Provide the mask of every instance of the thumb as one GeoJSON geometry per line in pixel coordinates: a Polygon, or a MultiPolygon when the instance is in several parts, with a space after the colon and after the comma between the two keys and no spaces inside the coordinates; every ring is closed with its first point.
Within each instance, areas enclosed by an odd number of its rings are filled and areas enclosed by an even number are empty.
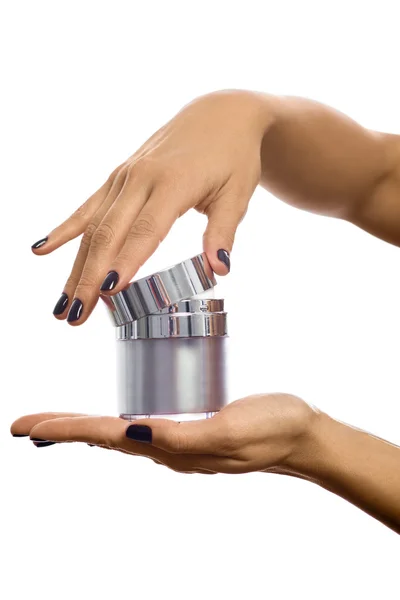
{"type": "Polygon", "coordinates": [[[243,201],[238,200],[230,198],[221,198],[210,206],[207,212],[208,220],[208,224],[203,237],[203,247],[212,268],[217,275],[226,275],[230,270],[230,254],[233,246],[236,230],[246,211],[247,203],[243,208],[243,201]]]}
{"type": "Polygon", "coordinates": [[[208,419],[202,419],[195,421],[181,422],[177,422],[165,419],[141,419],[139,422],[129,425],[126,431],[126,437],[136,441],[148,443],[155,447],[171,453],[182,454],[212,454],[222,446],[223,433],[216,416],[208,419]]]}

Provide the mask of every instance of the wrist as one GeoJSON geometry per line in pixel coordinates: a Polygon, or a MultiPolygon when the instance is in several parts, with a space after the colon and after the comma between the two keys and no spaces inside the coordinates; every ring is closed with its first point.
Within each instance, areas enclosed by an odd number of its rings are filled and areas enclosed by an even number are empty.
{"type": "Polygon", "coordinates": [[[284,462],[283,468],[290,472],[304,478],[309,479],[318,483],[326,483],[330,477],[330,473],[335,472],[338,455],[335,452],[335,440],[340,434],[340,429],[347,427],[336,421],[321,411],[314,410],[307,427],[302,435],[298,438],[293,450],[284,462]]]}
{"type": "Polygon", "coordinates": [[[275,122],[277,117],[277,99],[273,96],[265,93],[254,91],[243,92],[242,101],[248,103],[249,111],[251,120],[255,124],[256,130],[260,137],[260,144],[261,144],[266,134],[275,122]]]}
{"type": "Polygon", "coordinates": [[[257,91],[245,90],[226,89],[210,93],[195,100],[195,102],[199,101],[210,101],[214,104],[220,104],[222,113],[225,115],[230,111],[235,117],[235,121],[238,117],[249,124],[251,129],[259,141],[260,146],[266,133],[275,121],[277,112],[277,102],[275,97],[271,95],[257,91]]]}

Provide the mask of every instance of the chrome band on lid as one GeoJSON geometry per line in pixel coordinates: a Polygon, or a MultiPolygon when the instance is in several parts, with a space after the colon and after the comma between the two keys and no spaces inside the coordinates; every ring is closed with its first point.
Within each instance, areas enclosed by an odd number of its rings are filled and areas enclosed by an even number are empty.
{"type": "Polygon", "coordinates": [[[210,265],[204,253],[187,260],[149,276],[132,282],[127,288],[112,296],[104,297],[109,308],[114,324],[118,327],[164,310],[171,312],[168,307],[211,289],[217,284],[210,265]]]}
{"type": "Polygon", "coordinates": [[[182,313],[219,313],[224,312],[224,299],[199,299],[193,298],[191,299],[186,299],[165,308],[160,311],[161,314],[182,313]]]}
{"type": "Polygon", "coordinates": [[[171,338],[218,337],[227,336],[227,316],[225,312],[219,313],[185,313],[150,315],[133,322],[122,325],[117,328],[117,340],[129,340],[171,338]]]}

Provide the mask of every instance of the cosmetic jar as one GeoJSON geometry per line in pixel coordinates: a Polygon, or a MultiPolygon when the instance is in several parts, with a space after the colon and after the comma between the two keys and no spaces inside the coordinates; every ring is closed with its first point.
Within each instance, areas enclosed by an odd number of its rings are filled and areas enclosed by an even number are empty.
{"type": "Polygon", "coordinates": [[[214,288],[217,283],[205,254],[200,254],[171,267],[130,283],[125,289],[112,296],[104,297],[116,332],[117,360],[117,388],[118,410],[120,417],[130,420],[153,417],[191,420],[211,417],[228,402],[228,347],[227,318],[223,299],[214,298],[214,288]]]}

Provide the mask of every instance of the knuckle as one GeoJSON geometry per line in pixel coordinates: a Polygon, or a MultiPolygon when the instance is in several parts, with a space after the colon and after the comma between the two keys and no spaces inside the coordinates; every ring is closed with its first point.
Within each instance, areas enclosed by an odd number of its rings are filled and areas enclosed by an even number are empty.
{"type": "Polygon", "coordinates": [[[143,159],[139,159],[135,161],[134,161],[127,166],[126,171],[127,176],[130,180],[135,179],[136,179],[140,176],[146,172],[146,168],[143,163],[143,159]]]}
{"type": "Polygon", "coordinates": [[[131,179],[139,180],[148,179],[154,180],[157,176],[160,171],[160,161],[154,157],[149,154],[140,157],[130,163],[127,167],[127,176],[131,179]]]}
{"type": "Polygon", "coordinates": [[[92,222],[90,223],[89,223],[85,231],[85,235],[91,239],[96,231],[97,229],[97,223],[93,222],[92,222]]]}
{"type": "Polygon", "coordinates": [[[138,161],[134,161],[127,166],[126,171],[127,177],[131,178],[129,179],[135,178],[136,175],[138,171],[138,161]]]}
{"type": "Polygon", "coordinates": [[[120,174],[125,168],[125,163],[124,163],[120,165],[115,169],[112,172],[109,176],[108,179],[108,183],[111,184],[114,182],[114,181],[120,174]]]}
{"type": "Polygon", "coordinates": [[[102,223],[96,230],[92,236],[91,241],[91,247],[95,250],[101,248],[108,248],[112,246],[115,240],[115,232],[112,226],[106,223],[102,223]]]}
{"type": "Polygon", "coordinates": [[[131,240],[136,240],[137,238],[146,239],[156,237],[156,232],[157,232],[155,220],[153,216],[149,214],[141,216],[136,220],[127,236],[131,240]]]}
{"type": "Polygon", "coordinates": [[[169,442],[170,452],[174,454],[185,454],[189,447],[189,442],[188,437],[179,427],[171,431],[169,442]]]}
{"type": "Polygon", "coordinates": [[[87,250],[91,243],[91,241],[97,229],[97,225],[93,222],[91,222],[87,226],[81,241],[81,247],[85,250],[87,250]]]}

